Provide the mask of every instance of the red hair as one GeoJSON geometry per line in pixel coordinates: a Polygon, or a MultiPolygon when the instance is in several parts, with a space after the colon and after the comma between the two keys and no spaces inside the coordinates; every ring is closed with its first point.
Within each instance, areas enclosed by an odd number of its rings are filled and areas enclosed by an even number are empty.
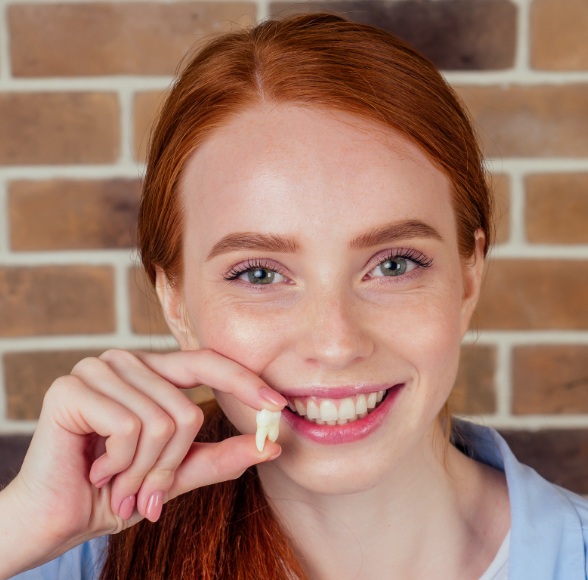
{"type": "MultiPolygon", "coordinates": [[[[168,96],[152,138],[140,210],[138,234],[142,261],[150,280],[154,283],[156,268],[161,268],[171,281],[181,282],[182,209],[177,187],[184,167],[192,152],[230,118],[261,102],[280,103],[347,112],[398,131],[421,148],[452,182],[452,201],[457,223],[459,251],[464,260],[474,255],[476,230],[485,232],[486,252],[492,239],[491,200],[479,148],[469,119],[455,94],[432,64],[405,42],[381,30],[327,14],[312,14],[265,22],[252,29],[223,35],[205,46],[186,66],[168,96]]],[[[199,489],[168,503],[161,520],[155,525],[144,522],[112,538],[102,578],[271,578],[277,580],[306,577],[287,538],[273,515],[259,483],[254,467],[238,480],[199,489]]],[[[217,441],[235,432],[215,405],[198,438],[217,441]]]]}

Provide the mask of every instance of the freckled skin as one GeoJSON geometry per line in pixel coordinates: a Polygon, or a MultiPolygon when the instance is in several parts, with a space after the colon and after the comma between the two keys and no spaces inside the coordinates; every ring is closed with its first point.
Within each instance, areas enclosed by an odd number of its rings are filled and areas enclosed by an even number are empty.
{"type": "MultiPolygon", "coordinates": [[[[396,133],[343,114],[283,106],[245,111],[219,130],[192,156],[184,172],[181,189],[185,208],[184,258],[185,278],[177,296],[193,334],[176,333],[183,348],[209,347],[253,370],[278,391],[301,387],[404,382],[405,386],[381,428],[366,439],[334,448],[311,443],[281,424],[279,443],[284,447],[280,459],[259,468],[265,485],[314,493],[348,493],[380,486],[397,473],[422,470],[435,454],[436,439],[443,440],[436,418],[451,390],[457,370],[460,342],[475,304],[481,268],[464,265],[458,255],[456,225],[450,201],[450,182],[416,146],[396,133]],[[296,239],[301,247],[295,254],[243,249],[205,260],[213,245],[222,237],[235,231],[285,235],[296,239]],[[443,240],[428,238],[409,239],[360,250],[349,249],[350,240],[372,228],[407,219],[424,221],[439,232],[443,240]],[[416,268],[401,277],[372,276],[377,264],[370,262],[379,252],[399,248],[416,250],[433,260],[429,268],[416,268]],[[248,259],[263,259],[279,266],[284,275],[271,285],[253,286],[242,279],[228,283],[225,274],[248,259]]],[[[218,392],[218,401],[240,431],[255,433],[255,412],[229,395],[218,392]]]]}

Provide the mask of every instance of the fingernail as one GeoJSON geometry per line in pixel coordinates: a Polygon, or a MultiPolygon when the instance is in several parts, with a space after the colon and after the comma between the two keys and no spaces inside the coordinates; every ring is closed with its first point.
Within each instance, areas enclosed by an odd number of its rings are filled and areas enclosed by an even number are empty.
{"type": "Polygon", "coordinates": [[[159,491],[152,493],[148,501],[145,516],[149,521],[156,522],[159,518],[162,512],[163,500],[163,492],[159,491]]]}
{"type": "Polygon", "coordinates": [[[124,520],[129,520],[132,516],[134,511],[136,500],[135,496],[133,495],[127,497],[123,499],[119,507],[118,513],[120,517],[124,520]]]}
{"type": "Polygon", "coordinates": [[[261,397],[270,403],[277,406],[281,408],[287,405],[287,400],[280,394],[272,390],[267,387],[262,387],[259,392],[261,397]]]}

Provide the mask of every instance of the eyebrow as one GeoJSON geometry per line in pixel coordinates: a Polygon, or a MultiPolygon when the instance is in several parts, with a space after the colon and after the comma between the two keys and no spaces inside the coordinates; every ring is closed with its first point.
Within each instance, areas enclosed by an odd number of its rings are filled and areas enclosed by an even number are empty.
{"type": "Polygon", "coordinates": [[[405,221],[387,224],[373,229],[354,238],[349,245],[351,249],[363,249],[387,243],[394,242],[399,239],[422,238],[430,238],[442,241],[443,239],[439,232],[431,226],[419,220],[405,220],[405,221]]]}
{"type": "Polygon", "coordinates": [[[260,250],[283,253],[295,253],[300,247],[296,240],[281,235],[273,234],[264,234],[248,232],[238,233],[230,234],[224,237],[215,244],[206,258],[207,261],[221,254],[233,251],[246,250],[260,250]]]}
{"type": "MultiPolygon", "coordinates": [[[[240,232],[226,235],[213,246],[206,259],[208,261],[219,255],[233,251],[252,250],[258,250],[282,253],[294,253],[299,250],[300,245],[296,239],[276,234],[264,234],[252,232],[240,232]]],[[[393,242],[400,239],[421,238],[432,238],[442,241],[442,237],[435,228],[419,220],[407,220],[400,222],[388,224],[374,228],[352,239],[349,245],[350,249],[362,249],[393,242]]]]}

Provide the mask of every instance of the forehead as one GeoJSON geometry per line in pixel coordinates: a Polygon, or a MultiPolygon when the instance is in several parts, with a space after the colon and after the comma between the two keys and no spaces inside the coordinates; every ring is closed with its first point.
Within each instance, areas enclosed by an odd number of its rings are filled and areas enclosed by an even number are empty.
{"type": "Polygon", "coordinates": [[[190,231],[197,230],[199,239],[209,240],[236,231],[263,231],[269,233],[315,233],[333,236],[336,222],[350,236],[386,221],[421,219],[447,231],[455,228],[451,203],[451,185],[445,174],[435,167],[421,149],[395,131],[348,114],[291,106],[274,106],[252,109],[238,115],[212,135],[190,158],[182,175],[181,192],[190,231]]]}

